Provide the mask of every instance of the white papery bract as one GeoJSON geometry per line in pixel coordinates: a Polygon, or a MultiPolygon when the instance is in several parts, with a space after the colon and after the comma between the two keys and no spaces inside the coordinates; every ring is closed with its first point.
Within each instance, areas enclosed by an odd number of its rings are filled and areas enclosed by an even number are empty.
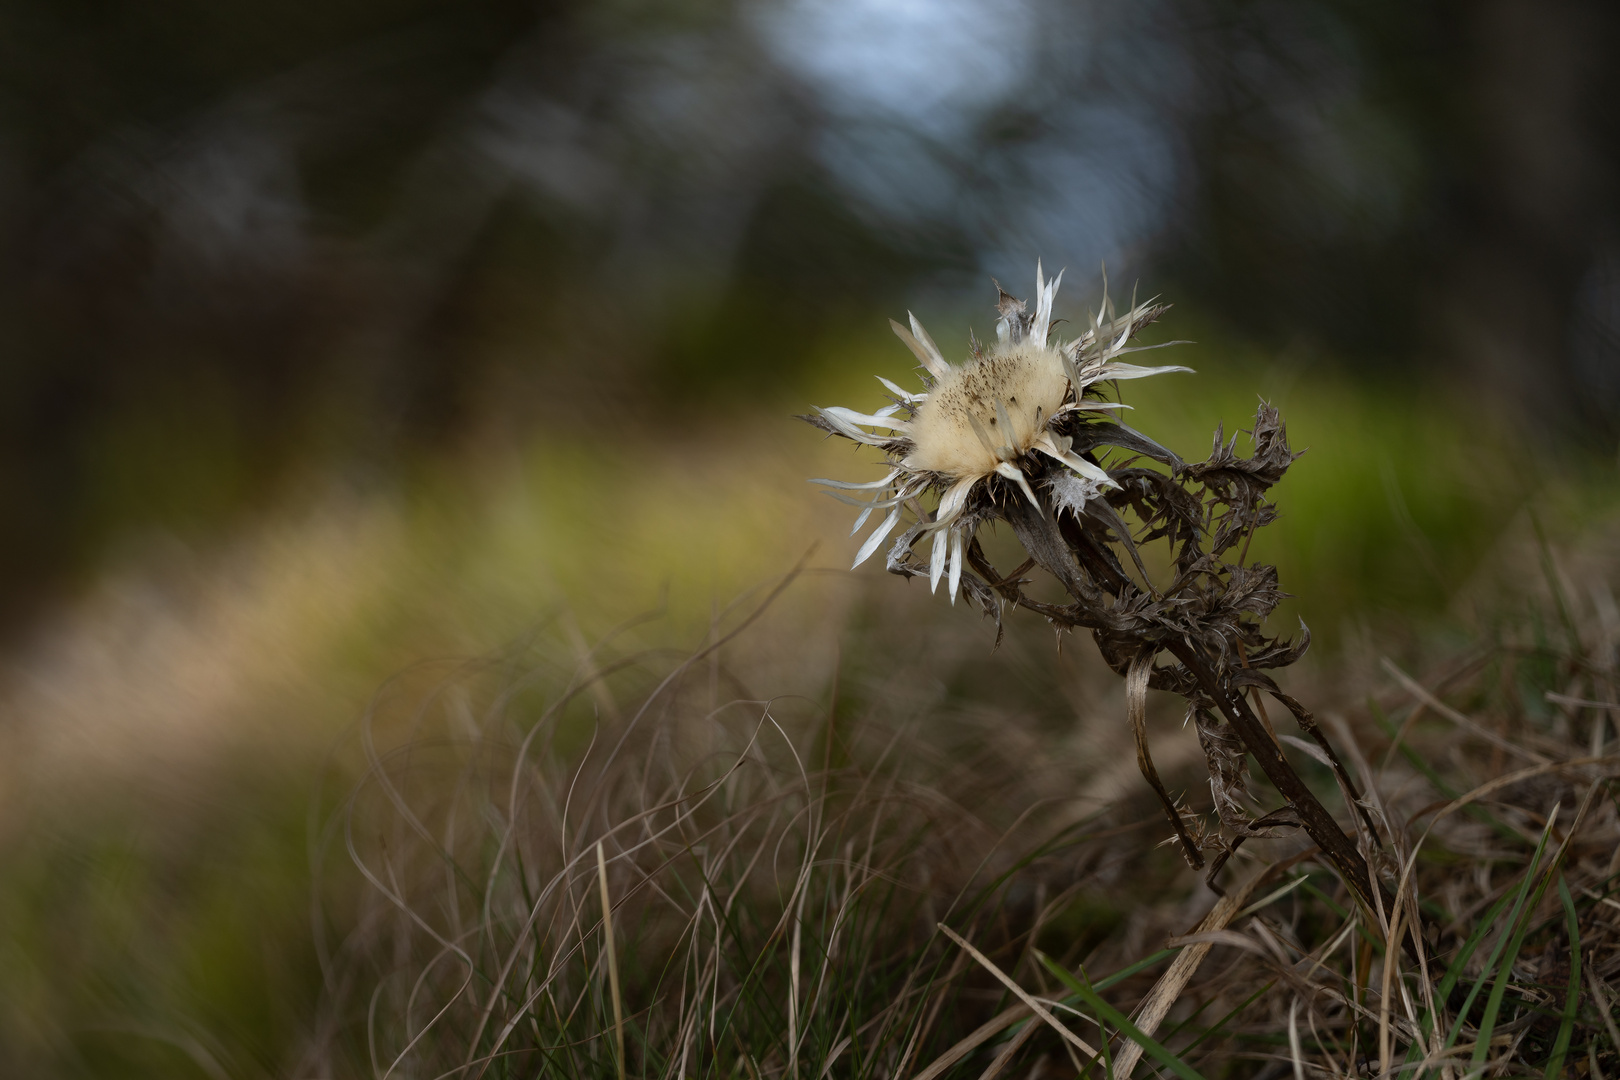
{"type": "MultiPolygon", "coordinates": [[[[1076,433],[1092,431],[1123,405],[1101,399],[1094,387],[1099,383],[1192,369],[1178,366],[1142,367],[1116,359],[1144,347],[1128,345],[1135,333],[1166,309],[1149,301],[1116,316],[1105,287],[1103,302],[1084,334],[1069,342],[1054,339],[1051,314],[1062,274],[1047,281],[1037,263],[1035,313],[1027,314],[1025,303],[1001,292],[996,342],[987,346],[974,341],[964,363],[952,366],[913,314],[908,327],[890,323],[923,367],[922,390],[912,393],[879,376],[893,400],[872,414],[841,407],[817,408],[812,421],[832,433],[883,450],[891,467],[883,478],[863,483],[818,479],[836,497],[860,508],[852,536],[876,513],[883,516],[856,553],[855,567],[870,558],[910,512],[917,524],[906,545],[930,536],[929,577],[934,590],[945,577],[953,604],[962,579],[964,555],[978,525],[994,515],[995,500],[1021,497],[1040,507],[1037,485],[1054,490],[1053,505],[1072,511],[1117,484],[1100,464],[1076,449],[1076,433]],[[925,509],[923,498],[937,495],[934,510],[925,509]]],[[[1087,446],[1117,439],[1089,439],[1087,446]]]]}

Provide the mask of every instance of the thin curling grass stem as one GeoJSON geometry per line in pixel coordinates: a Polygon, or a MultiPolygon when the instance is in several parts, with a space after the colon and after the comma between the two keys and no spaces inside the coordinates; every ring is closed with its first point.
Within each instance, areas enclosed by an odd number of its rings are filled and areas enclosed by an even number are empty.
{"type": "Polygon", "coordinates": [[[612,909],[603,843],[599,840],[596,846],[598,877],[602,910],[602,928],[606,962],[610,987],[618,1080],[625,1080],[626,1072],[622,1001],[612,919],[612,909]]]}
{"type": "MultiPolygon", "coordinates": [[[[900,604],[850,633],[870,663],[864,684],[834,662],[823,673],[831,699],[751,696],[775,656],[722,657],[718,684],[741,695],[719,708],[711,677],[686,654],[602,652],[584,677],[568,661],[517,674],[508,660],[458,667],[425,708],[410,694],[378,707],[375,763],[331,825],[332,853],[358,861],[368,883],[352,931],[332,949],[334,978],[318,1045],[298,1075],[594,1077],[739,1080],[1014,1077],[1087,1068],[1087,1056],[1023,1000],[1031,1000],[1100,1054],[1089,1076],[1184,1068],[1205,1077],[1277,1074],[1452,1076],[1620,1075],[1612,986],[1620,966],[1620,755],[1585,757],[1589,731],[1569,730],[1554,744],[1556,717],[1527,710],[1543,685],[1570,685],[1562,670],[1524,687],[1543,659],[1511,645],[1497,651],[1503,665],[1419,676],[1425,692],[1479,723],[1518,725],[1552,761],[1504,773],[1493,746],[1426,705],[1433,722],[1403,734],[1430,769],[1367,767],[1384,755],[1373,709],[1331,726],[1364,791],[1376,792],[1379,833],[1401,857],[1393,905],[1351,903],[1334,863],[1303,836],[1270,868],[1239,875],[1192,934],[1187,891],[1143,832],[1162,830],[1162,810],[1137,799],[1041,827],[1052,807],[1072,803],[1074,768],[1027,750],[1046,734],[1038,712],[1002,693],[990,667],[963,686],[968,708],[915,718],[917,698],[857,703],[837,688],[892,682],[915,611],[900,604]],[[595,709],[590,679],[612,679],[616,716],[595,709]],[[1514,829],[1504,834],[1466,812],[1481,803],[1514,829]],[[838,754],[822,745],[836,709],[838,754]],[[512,690],[514,678],[536,686],[527,702],[512,690]],[[1388,944],[1412,942],[1415,965],[1388,944]]],[[[1238,663],[1222,668],[1217,643],[1195,639],[1189,658],[1238,695],[1249,689],[1238,663]]],[[[917,670],[950,672],[984,643],[962,626],[917,670]]],[[[1156,661],[1135,654],[1131,686],[1187,671],[1164,640],[1156,661]]],[[[1422,697],[1396,680],[1379,693],[1380,709],[1398,719],[1422,697]]],[[[1242,741],[1210,697],[1197,735],[1242,741]]],[[[1131,733],[1121,728],[1098,772],[1129,766],[1131,733]]],[[[1059,619],[1094,618],[1076,605],[1049,604],[1059,619]]],[[[1021,656],[1046,644],[1035,634],[1011,643],[1021,656]]],[[[781,648],[805,651],[797,625],[781,648]]]]}

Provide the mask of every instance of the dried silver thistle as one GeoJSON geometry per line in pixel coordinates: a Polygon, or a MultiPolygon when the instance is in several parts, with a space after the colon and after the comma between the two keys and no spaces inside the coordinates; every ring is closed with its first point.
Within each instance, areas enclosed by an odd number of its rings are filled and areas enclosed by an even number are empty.
{"type": "Polygon", "coordinates": [[[892,327],[923,365],[921,392],[910,392],[880,377],[892,400],[874,413],[823,407],[803,419],[835,435],[878,448],[887,457],[888,473],[869,483],[817,480],[860,511],[852,535],[876,513],[883,516],[856,554],[857,567],[898,531],[887,555],[888,570],[905,577],[926,576],[935,590],[944,577],[952,600],[962,591],[998,624],[1006,604],[1038,612],[1061,630],[1089,629],[1109,666],[1126,678],[1128,718],[1136,734],[1139,768],[1160,799],[1190,865],[1205,867],[1202,849],[1215,850],[1209,881],[1244,840],[1290,826],[1304,829],[1355,892],[1372,907],[1389,903],[1362,854],[1290,765],[1268,723],[1250,705],[1248,694],[1268,693],[1287,707],[1330,764],[1373,838],[1376,834],[1351,780],[1309,712],[1263,673],[1297,661],[1311,640],[1303,623],[1297,642],[1267,636],[1262,623],[1284,597],[1273,565],[1243,565],[1253,533],[1277,517],[1267,495],[1296,458],[1276,409],[1259,405],[1246,458],[1218,427],[1209,459],[1191,464],[1117,419],[1121,404],[1103,397],[1104,384],[1190,368],[1137,366],[1117,359],[1142,348],[1135,336],[1168,309],[1150,300],[1118,313],[1107,295],[1082,335],[1066,343],[1053,336],[1052,308],[1061,275],[1047,282],[1037,264],[1035,312],[999,288],[997,341],[987,345],[971,339],[967,361],[952,366],[915,317],[892,327]],[[1207,760],[1218,830],[1212,831],[1169,796],[1153,765],[1145,730],[1145,696],[1151,686],[1186,698],[1207,760]],[[997,519],[1009,523],[1029,558],[1008,574],[991,565],[976,537],[980,526],[997,519]],[[1252,754],[1287,803],[1268,812],[1251,812],[1246,756],[1252,754]],[[1034,566],[1058,579],[1072,602],[1052,605],[1023,594],[1034,566]],[[1169,546],[1173,581],[1152,581],[1138,547],[1156,541],[1169,546]],[[1127,453],[1111,464],[1098,455],[1112,448],[1127,453]],[[1134,535],[1121,511],[1132,513],[1139,526],[1134,535]]]}

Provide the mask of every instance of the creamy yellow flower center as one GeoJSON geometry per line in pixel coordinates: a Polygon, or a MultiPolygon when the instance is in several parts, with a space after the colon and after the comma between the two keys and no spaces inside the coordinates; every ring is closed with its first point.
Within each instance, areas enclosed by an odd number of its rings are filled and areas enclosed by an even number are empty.
{"type": "Polygon", "coordinates": [[[1026,343],[1002,347],[947,374],[931,390],[912,421],[910,435],[915,448],[905,461],[910,469],[944,473],[958,478],[992,473],[999,461],[1025,453],[1063,403],[1068,384],[1058,352],[1026,343]]]}

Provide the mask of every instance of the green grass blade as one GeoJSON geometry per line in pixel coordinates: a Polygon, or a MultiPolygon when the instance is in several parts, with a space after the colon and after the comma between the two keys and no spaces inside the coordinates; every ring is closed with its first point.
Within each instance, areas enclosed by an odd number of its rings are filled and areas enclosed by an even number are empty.
{"type": "MultiPolygon", "coordinates": [[[[1506,964],[1510,965],[1523,941],[1519,924],[1534,886],[1551,832],[1550,818],[1523,879],[1515,895],[1515,901],[1507,923],[1507,930],[1497,941],[1485,963],[1482,975],[1469,992],[1443,1048],[1448,1050],[1455,1042],[1481,989],[1486,985],[1493,970],[1500,970],[1499,962],[1505,952],[1510,954],[1506,964]]],[[[1474,1054],[1480,1055],[1488,1048],[1489,1030],[1482,1019],[1479,1042],[1474,1054]]],[[[1499,1004],[1501,994],[1494,988],[1489,998],[1499,1004]]],[[[1494,1027],[1494,1012],[1490,1012],[1491,1023],[1494,1027]]],[[[1478,1056],[1474,1063],[1478,1064],[1484,1059],[1478,1056]]],[[[1498,989],[1505,991],[1505,984],[1498,989]]],[[[1499,974],[1498,983],[1503,981],[1499,974]]]]}
{"type": "MultiPolygon", "coordinates": [[[[1088,989],[1087,985],[1074,975],[1066,970],[1049,956],[1037,949],[1033,953],[1045,968],[1057,979],[1083,1000],[1083,995],[1088,989]]],[[[1099,988],[1101,984],[1097,986],[1090,989],[1099,988]]]]}
{"type": "MultiPolygon", "coordinates": [[[[1445,972],[1436,992],[1436,1000],[1442,1002],[1449,1000],[1450,994],[1464,973],[1467,963],[1493,927],[1498,926],[1498,920],[1504,909],[1514,898],[1514,894],[1508,893],[1494,903],[1479,920],[1445,972]]],[[[1430,1031],[1434,1031],[1434,1017],[1429,1016],[1430,1031]]]]}
{"type": "Polygon", "coordinates": [[[1211,997],[1206,999],[1184,1019],[1172,1025],[1166,1033],[1166,1043],[1184,1029],[1194,1026],[1198,1019],[1209,1006],[1214,1003],[1215,998],[1211,997]]]}
{"type": "MultiPolygon", "coordinates": [[[[1491,929],[1498,924],[1497,920],[1506,906],[1514,899],[1514,893],[1509,893],[1496,901],[1476,923],[1473,930],[1447,968],[1437,989],[1434,1000],[1442,1004],[1448,1001],[1453,990],[1463,974],[1467,964],[1491,929]]],[[[1425,1012],[1424,1025],[1427,1032],[1433,1034],[1437,1032],[1439,1018],[1432,1012],[1425,1012]]],[[[1414,1042],[1407,1052],[1406,1063],[1411,1064],[1420,1059],[1419,1046],[1414,1042]]],[[[1447,1040],[1446,1047],[1451,1046],[1451,1040],[1447,1040]]]]}
{"type": "MultiPolygon", "coordinates": [[[[1183,1053],[1187,1053],[1218,1033],[1232,1020],[1264,993],[1275,985],[1276,980],[1272,979],[1264,984],[1236,1006],[1213,1026],[1203,1032],[1186,1047],[1183,1053]]],[[[1181,1030],[1182,1025],[1178,1025],[1170,1034],[1174,1035],[1181,1030]]]]}
{"type": "Polygon", "coordinates": [[[1108,988],[1134,975],[1143,970],[1179,953],[1180,947],[1165,949],[1098,980],[1092,984],[1095,989],[1099,990],[1108,988]]]}
{"type": "Polygon", "coordinates": [[[1533,914],[1539,907],[1557,871],[1560,857],[1555,857],[1553,865],[1548,868],[1524,912],[1520,923],[1516,926],[1511,944],[1501,963],[1496,982],[1491,994],[1481,1023],[1480,1036],[1475,1051],[1476,1062],[1483,1063],[1488,1044],[1500,1006],[1511,978],[1511,968],[1529,932],[1533,914]]]}
{"type": "MultiPolygon", "coordinates": [[[[1099,1015],[1098,1026],[1100,1054],[1103,1067],[1103,1077],[1109,1080],[1114,1080],[1114,1062],[1111,1049],[1112,1036],[1104,1025],[1103,1019],[1099,1015]]],[[[1091,1067],[1088,1063],[1087,1070],[1091,1067]]],[[[1083,966],[1081,970],[1083,976],[1083,966]]]]}
{"type": "Polygon", "coordinates": [[[1581,982],[1581,948],[1578,916],[1563,876],[1560,873],[1558,883],[1559,894],[1564,909],[1570,952],[1570,978],[1565,1007],[1556,1039],[1544,1075],[1547,1080],[1553,1080],[1561,1075],[1571,1039],[1574,1023],[1578,1010],[1581,982]]]}
{"type": "Polygon", "coordinates": [[[1082,978],[1077,978],[1037,949],[1035,955],[1051,974],[1075,993],[1096,1012],[1099,1021],[1105,1021],[1117,1029],[1119,1033],[1142,1046],[1144,1051],[1184,1080],[1203,1080],[1202,1075],[1162,1044],[1146,1035],[1123,1014],[1103,1000],[1082,978]]]}
{"type": "MultiPolygon", "coordinates": [[[[1180,947],[1162,950],[1098,980],[1091,984],[1095,990],[1106,989],[1122,981],[1179,953],[1180,947]]],[[[1071,1006],[1081,999],[1075,994],[1071,994],[1059,1000],[1062,1004],[1071,1006]]],[[[1065,979],[1065,986],[1069,984],[1065,979]]]]}
{"type": "MultiPolygon", "coordinates": [[[[1064,999],[1065,1003],[1076,1001],[1088,1001],[1085,995],[1086,985],[1059,965],[1048,956],[1037,949],[1033,955],[1062,983],[1072,991],[1071,995],[1064,999]]],[[[1111,1039],[1100,1015],[1095,1020],[1099,1030],[1100,1056],[1104,1066],[1104,1077],[1112,1077],[1112,1058],[1109,1046],[1111,1039]]],[[[1119,981],[1135,970],[1139,970],[1155,960],[1151,957],[1116,973],[1104,981],[1115,982],[1119,981]]],[[[1097,1059],[1092,1059],[1082,1072],[1082,1076],[1086,1075],[1097,1059]]]]}
{"type": "MultiPolygon", "coordinates": [[[[1489,1045],[1507,987],[1511,980],[1511,969],[1522,947],[1529,921],[1527,916],[1523,922],[1515,925],[1509,945],[1504,951],[1498,967],[1495,981],[1487,1000],[1478,1030],[1477,1038],[1472,1057],[1472,1064],[1477,1067],[1485,1064],[1489,1050],[1489,1045]]],[[[1536,890],[1535,900],[1539,901],[1544,892],[1543,888],[1536,890]]],[[[1529,908],[1534,909],[1536,903],[1532,903],[1529,908]]]]}

